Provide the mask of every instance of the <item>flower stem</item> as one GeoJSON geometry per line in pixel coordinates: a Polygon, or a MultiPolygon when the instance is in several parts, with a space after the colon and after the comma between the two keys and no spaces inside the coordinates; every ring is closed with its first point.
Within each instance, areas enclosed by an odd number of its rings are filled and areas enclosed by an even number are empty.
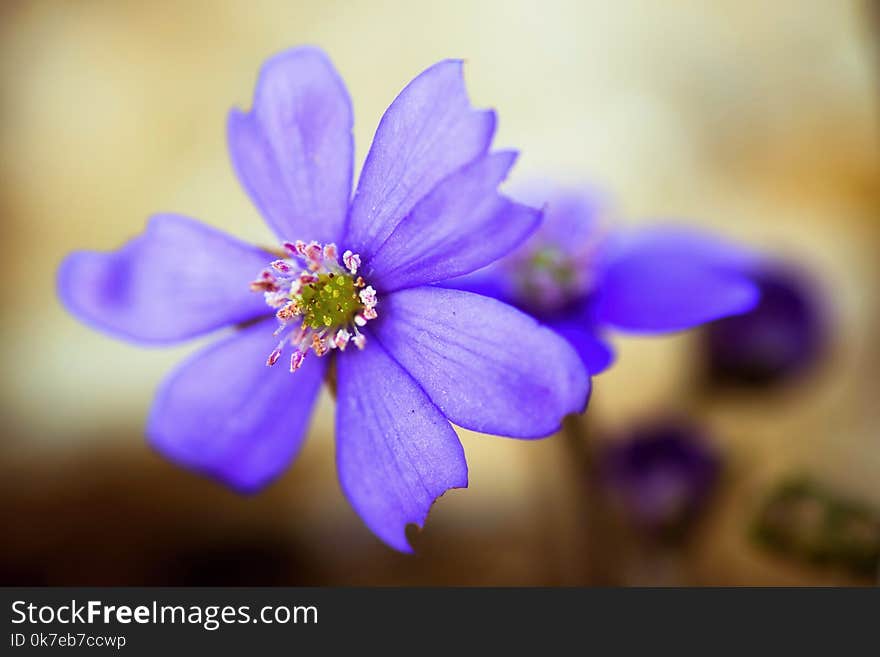
{"type": "Polygon", "coordinates": [[[330,359],[325,378],[325,382],[330,393],[333,399],[337,400],[337,387],[336,364],[336,358],[334,354],[330,359]]]}
{"type": "Polygon", "coordinates": [[[579,529],[579,547],[583,557],[583,585],[604,586],[616,584],[618,566],[612,545],[606,539],[614,536],[614,531],[608,531],[610,519],[606,511],[595,475],[595,447],[589,420],[584,415],[570,415],[563,421],[562,438],[574,474],[575,484],[574,493],[578,502],[576,506],[576,525],[579,529]]]}

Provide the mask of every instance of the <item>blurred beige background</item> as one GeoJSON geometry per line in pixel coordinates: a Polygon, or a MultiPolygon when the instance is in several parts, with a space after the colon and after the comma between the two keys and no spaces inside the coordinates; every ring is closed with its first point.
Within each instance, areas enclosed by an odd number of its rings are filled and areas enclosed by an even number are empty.
{"type": "Polygon", "coordinates": [[[412,559],[388,553],[360,523],[338,491],[333,464],[331,399],[323,399],[306,448],[289,474],[259,497],[241,499],[161,461],[149,452],[139,432],[159,379],[194,345],[167,350],[137,349],[90,331],[65,314],[54,297],[54,271],[64,254],[76,248],[113,249],[137,232],[151,213],[168,210],[193,216],[260,244],[272,239],[231,171],[225,145],[225,117],[230,106],[248,107],[258,68],[267,55],[309,42],[327,50],[347,83],[355,106],[358,167],[382,112],[406,82],[437,59],[463,56],[474,103],[499,110],[497,144],[522,150],[513,179],[541,176],[602,185],[617,197],[621,216],[634,223],[665,217],[705,226],[811,269],[828,292],[836,334],[832,357],[810,380],[774,394],[702,401],[693,398],[693,336],[618,340],[619,364],[597,379],[589,418],[594,427],[613,428],[660,412],[689,412],[706,423],[730,454],[729,484],[688,561],[687,583],[849,583],[841,573],[791,564],[758,551],[746,541],[744,526],[767,483],[790,471],[809,471],[850,493],[880,505],[878,246],[880,242],[877,31],[868,3],[811,1],[444,2],[120,2],[12,0],[0,4],[0,222],[3,382],[0,388],[2,509],[11,529],[0,573],[12,580],[111,583],[211,581],[211,564],[289,583],[432,583],[555,584],[587,581],[589,541],[571,520],[584,503],[569,454],[560,438],[530,443],[464,434],[472,488],[448,494],[435,508],[412,559]]]}

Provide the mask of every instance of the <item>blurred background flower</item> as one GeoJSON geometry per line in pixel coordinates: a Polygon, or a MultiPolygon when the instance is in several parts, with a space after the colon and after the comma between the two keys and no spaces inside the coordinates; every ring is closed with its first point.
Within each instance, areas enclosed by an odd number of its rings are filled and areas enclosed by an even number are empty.
{"type": "Polygon", "coordinates": [[[169,209],[197,217],[255,244],[274,243],[233,174],[226,151],[225,118],[230,106],[248,106],[260,62],[275,52],[302,43],[318,44],[330,54],[358,104],[355,163],[359,168],[382,111],[404,82],[442,57],[461,57],[475,106],[494,105],[501,117],[496,143],[522,150],[511,184],[541,176],[571,186],[590,181],[608,190],[637,228],[655,217],[675,218],[805,270],[822,291],[822,317],[834,327],[823,343],[821,362],[794,386],[773,386],[756,395],[699,393],[706,356],[698,334],[614,340],[619,362],[598,377],[589,415],[591,433],[622,432],[644,417],[683,416],[692,419],[725,457],[725,481],[704,509],[671,579],[696,584],[829,584],[874,582],[862,574],[767,550],[752,541],[751,530],[762,499],[793,471],[809,473],[844,498],[880,506],[878,261],[880,193],[877,24],[868,2],[650,2],[451,0],[443,4],[395,1],[196,0],[184,2],[11,0],[0,4],[0,273],[0,348],[5,374],[0,390],[0,520],[11,529],[0,547],[0,577],[4,582],[46,583],[557,584],[639,579],[603,576],[592,556],[613,553],[608,532],[585,531],[583,470],[564,440],[502,441],[460,430],[470,469],[468,492],[451,491],[434,506],[424,532],[409,534],[416,556],[394,555],[364,528],[338,491],[331,441],[333,403],[322,397],[299,460],[287,474],[258,497],[241,498],[163,462],[145,446],[143,427],[152,393],[165,372],[191,349],[144,351],[106,340],[78,325],[54,300],[54,271],[64,254],[83,247],[109,250],[141,231],[148,214],[169,209]]]}
{"type": "Polygon", "coordinates": [[[756,256],[718,236],[666,224],[639,231],[625,231],[614,221],[597,191],[579,188],[563,188],[546,183],[542,189],[517,197],[532,206],[544,208],[544,218],[538,230],[508,255],[477,271],[440,283],[446,286],[490,296],[521,309],[571,342],[591,376],[603,372],[615,358],[608,338],[613,329],[641,335],[653,335],[682,331],[722,317],[737,316],[755,309],[761,295],[748,268],[756,256]]]}
{"type": "Polygon", "coordinates": [[[750,387],[766,387],[790,381],[810,372],[826,351],[830,337],[827,312],[817,297],[819,293],[811,279],[793,268],[771,263],[755,270],[752,275],[762,293],[758,307],[745,314],[716,321],[704,331],[706,372],[709,382],[721,386],[750,387]]]}
{"type": "Polygon", "coordinates": [[[710,502],[721,473],[721,457],[696,427],[684,421],[662,420],[636,427],[627,435],[612,442],[599,454],[598,473],[600,482],[618,513],[638,530],[648,533],[650,538],[671,539],[682,536],[710,502]]]}

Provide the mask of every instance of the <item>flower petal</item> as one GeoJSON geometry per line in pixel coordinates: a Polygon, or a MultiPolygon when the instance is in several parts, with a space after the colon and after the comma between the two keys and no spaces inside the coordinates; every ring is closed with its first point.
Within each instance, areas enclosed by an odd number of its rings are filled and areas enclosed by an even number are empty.
{"type": "Polygon", "coordinates": [[[349,352],[338,358],[339,387],[337,413],[337,467],[342,488],[353,507],[373,532],[391,547],[404,552],[412,552],[404,533],[407,523],[423,524],[434,501],[448,489],[467,487],[467,466],[463,449],[450,424],[415,381],[374,341],[362,352],[349,352]]]}
{"type": "Polygon", "coordinates": [[[606,235],[613,206],[607,195],[597,189],[586,186],[562,187],[548,181],[533,180],[526,183],[521,183],[511,190],[511,195],[519,201],[537,207],[544,207],[543,217],[540,227],[526,245],[529,253],[548,247],[558,250],[570,257],[578,258],[588,254],[601,245],[606,235]]]}
{"type": "Polygon", "coordinates": [[[436,282],[471,272],[495,260],[511,250],[535,229],[540,219],[540,211],[513,202],[498,194],[496,188],[503,181],[516,158],[516,153],[507,151],[488,155],[458,170],[435,187],[394,230],[368,263],[368,279],[384,292],[436,282]]]}
{"type": "Polygon", "coordinates": [[[569,319],[548,321],[547,325],[568,341],[577,352],[591,377],[599,374],[608,368],[614,360],[614,352],[610,345],[599,337],[589,323],[583,320],[579,321],[569,319]]]}
{"type": "Polygon", "coordinates": [[[177,369],[161,386],[149,418],[147,432],[153,446],[172,461],[217,479],[242,492],[251,492],[265,485],[287,468],[303,442],[314,402],[320,389],[326,365],[326,359],[307,358],[300,369],[292,374],[280,363],[272,368],[265,366],[266,358],[278,341],[273,335],[276,321],[272,318],[258,323],[197,353],[177,369]]]}
{"type": "Polygon", "coordinates": [[[269,225],[281,239],[327,242],[336,242],[342,237],[351,191],[353,159],[352,112],[350,100],[344,84],[326,55],[317,48],[304,47],[287,51],[272,58],[263,66],[256,88],[252,112],[246,113],[232,109],[228,121],[228,139],[231,158],[240,180],[269,225]]]}
{"type": "Polygon", "coordinates": [[[345,247],[359,253],[365,260],[374,253],[402,219],[408,215],[418,201],[447,176],[487,151],[495,129],[495,117],[493,111],[475,110],[470,107],[462,76],[462,61],[445,60],[429,68],[409,83],[388,108],[380,123],[364,165],[352,204],[345,247]]]}
{"type": "Polygon", "coordinates": [[[68,311],[88,325],[121,338],[142,343],[169,343],[183,340],[228,325],[246,321],[268,314],[262,295],[251,293],[249,283],[272,258],[267,253],[192,219],[176,215],[157,215],[150,219],[144,232],[117,251],[108,253],[89,251],[74,252],[63,261],[58,271],[58,294],[68,311]]]}
{"type": "Polygon", "coordinates": [[[576,353],[566,340],[525,314],[496,300],[467,292],[436,287],[419,287],[396,292],[383,298],[375,335],[392,356],[413,376],[448,419],[456,424],[475,431],[522,438],[541,437],[557,431],[565,414],[583,411],[589,391],[589,379],[576,353]]]}
{"type": "Polygon", "coordinates": [[[759,300],[759,290],[742,268],[749,261],[749,255],[739,248],[694,232],[677,230],[651,230],[614,249],[604,266],[595,302],[595,320],[621,329],[639,332],[661,332],[681,330],[722,317],[743,313],[753,308],[759,300]]]}
{"type": "Polygon", "coordinates": [[[516,284],[507,258],[505,257],[471,273],[441,281],[437,285],[441,287],[460,290],[491,297],[514,306],[517,300],[517,291],[516,284]]]}
{"type": "Polygon", "coordinates": [[[607,258],[611,261],[627,258],[662,257],[673,259],[683,259],[709,267],[720,268],[741,272],[749,270],[760,262],[760,258],[754,253],[741,245],[722,239],[713,234],[687,227],[661,223],[629,233],[618,232],[607,246],[607,258]]]}

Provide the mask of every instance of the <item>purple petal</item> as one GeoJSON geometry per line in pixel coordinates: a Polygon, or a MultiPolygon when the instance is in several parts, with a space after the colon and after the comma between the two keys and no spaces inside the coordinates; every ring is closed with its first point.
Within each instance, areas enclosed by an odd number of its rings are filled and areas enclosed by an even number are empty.
{"type": "Polygon", "coordinates": [[[495,127],[494,112],[471,109],[462,77],[462,61],[446,60],[431,67],[414,79],[398,96],[385,113],[379,125],[360,177],[358,188],[352,203],[345,247],[358,252],[366,261],[391,233],[400,221],[409,214],[418,201],[448,175],[487,152],[495,127]]]}
{"type": "Polygon", "coordinates": [[[500,152],[483,157],[449,176],[416,205],[412,212],[398,225],[369,262],[368,277],[383,292],[435,282],[471,272],[499,258],[521,242],[537,225],[540,219],[540,211],[510,201],[497,193],[496,188],[503,181],[516,158],[515,152],[500,152]]]}
{"type": "Polygon", "coordinates": [[[741,269],[750,258],[743,250],[697,233],[677,230],[653,230],[637,236],[633,241],[616,246],[606,262],[595,302],[595,319],[621,329],[639,332],[661,332],[681,330],[722,317],[739,314],[752,309],[757,303],[760,295],[757,287],[741,269]]]}
{"type": "Polygon", "coordinates": [[[281,239],[327,242],[337,242],[342,236],[351,190],[353,160],[352,113],[350,100],[344,84],[326,55],[317,48],[304,47],[287,51],[272,58],[263,66],[256,88],[252,112],[246,113],[232,109],[228,122],[228,141],[232,161],[241,182],[270,226],[281,239]]]}
{"type": "Polygon", "coordinates": [[[264,362],[278,341],[272,334],[277,324],[273,318],[258,323],[199,352],[184,363],[164,382],[157,395],[148,424],[147,432],[154,447],[172,461],[217,479],[242,492],[250,492],[262,487],[285,470],[303,443],[312,408],[321,387],[327,359],[307,358],[301,368],[292,374],[280,363],[270,369],[264,362]]]}
{"type": "Polygon", "coordinates": [[[88,325],[121,338],[142,343],[167,343],[179,341],[228,325],[247,321],[268,313],[262,295],[251,292],[248,285],[272,257],[267,253],[192,219],[176,215],[157,215],[150,219],[143,234],[130,241],[116,252],[105,253],[90,251],[73,252],[63,261],[58,271],[58,293],[67,310],[88,325]]]}
{"type": "Polygon", "coordinates": [[[544,208],[543,219],[539,228],[526,245],[530,253],[546,247],[562,250],[564,254],[577,258],[590,251],[603,241],[605,234],[605,224],[611,212],[611,203],[605,194],[596,189],[585,187],[559,187],[551,183],[535,181],[525,185],[519,185],[512,192],[513,197],[526,204],[544,208]]]}
{"type": "Polygon", "coordinates": [[[384,318],[374,332],[389,352],[416,380],[450,421],[466,428],[486,433],[525,438],[543,437],[558,429],[564,415],[584,410],[589,390],[589,379],[576,353],[566,340],[525,314],[496,300],[466,292],[435,287],[421,287],[399,291],[382,298],[380,313],[384,318]]]}
{"type": "Polygon", "coordinates": [[[443,287],[471,291],[501,300],[544,320],[551,319],[578,299],[589,294],[594,270],[597,266],[609,235],[605,221],[610,203],[598,191],[578,188],[560,189],[545,182],[533,182],[525,186],[517,185],[513,194],[515,198],[533,206],[543,208],[543,216],[539,226],[527,239],[502,258],[479,270],[440,282],[443,287]],[[534,265],[537,259],[548,255],[571,271],[572,276],[561,282],[557,275],[534,265]]]}
{"type": "Polygon", "coordinates": [[[547,321],[547,325],[568,341],[574,348],[580,357],[589,374],[594,376],[606,370],[614,360],[614,352],[610,345],[596,334],[595,329],[585,320],[564,319],[564,320],[547,321]]]}
{"type": "Polygon", "coordinates": [[[413,379],[374,340],[364,351],[346,354],[338,358],[339,389],[337,412],[337,467],[342,488],[353,507],[373,532],[391,547],[404,552],[412,552],[404,533],[407,523],[423,524],[434,501],[448,489],[467,487],[467,465],[461,444],[448,422],[413,379]]]}
{"type": "Polygon", "coordinates": [[[474,272],[442,281],[436,284],[441,287],[466,291],[494,298],[515,306],[517,299],[517,286],[506,258],[502,258],[474,272]]]}
{"type": "Polygon", "coordinates": [[[761,261],[756,254],[740,245],[721,239],[712,234],[686,227],[667,224],[659,224],[638,230],[629,234],[617,233],[614,240],[609,244],[607,257],[609,261],[627,258],[653,257],[658,258],[683,259],[709,267],[728,269],[732,271],[747,271],[761,261]]]}

